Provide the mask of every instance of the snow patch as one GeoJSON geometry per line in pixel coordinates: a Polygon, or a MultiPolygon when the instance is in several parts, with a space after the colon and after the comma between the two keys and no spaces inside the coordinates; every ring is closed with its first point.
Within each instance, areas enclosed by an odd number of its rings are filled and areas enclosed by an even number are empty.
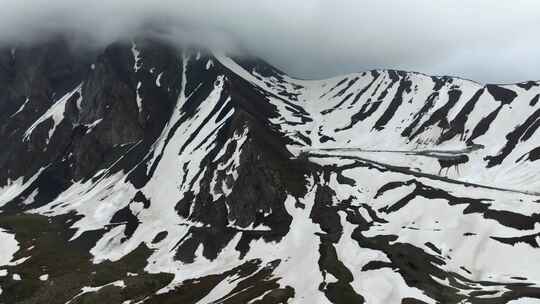
{"type": "Polygon", "coordinates": [[[540,299],[524,297],[525,298],[522,298],[510,301],[506,304],[540,304],[540,299]]]}
{"type": "Polygon", "coordinates": [[[163,75],[163,72],[162,72],[159,74],[158,75],[156,79],[156,82],[155,83],[157,87],[161,87],[161,79],[163,75]]]}
{"type": "Polygon", "coordinates": [[[113,286],[121,288],[125,288],[126,286],[124,281],[123,280],[119,280],[105,285],[94,287],[89,287],[91,286],[81,288],[81,292],[73,297],[73,298],[65,304],[69,304],[74,301],[74,300],[87,293],[94,293],[99,291],[104,288],[109,286],[113,286]]]}
{"type": "Polygon", "coordinates": [[[14,117],[15,116],[24,110],[25,106],[27,105],[30,100],[29,98],[26,98],[25,102],[21,106],[15,113],[10,116],[10,118],[14,117]]]}
{"type": "Polygon", "coordinates": [[[24,205],[29,205],[33,203],[34,203],[35,198],[39,192],[38,188],[37,190],[36,188],[28,197],[24,199],[23,204],[24,205]]]}
{"type": "Polygon", "coordinates": [[[86,133],[84,134],[88,134],[91,133],[96,126],[103,121],[102,117],[101,119],[98,119],[93,122],[89,124],[85,124],[85,125],[87,128],[86,133]]]}
{"type": "Polygon", "coordinates": [[[142,99],[140,95],[140,89],[142,86],[142,82],[138,82],[136,90],[136,100],[139,112],[139,113],[142,112],[142,99]]]}
{"type": "MultiPolygon", "coordinates": [[[[9,265],[13,258],[15,253],[20,249],[19,245],[15,238],[15,235],[8,233],[7,231],[0,228],[0,243],[2,247],[2,250],[0,250],[0,267],[2,266],[9,265]]],[[[0,277],[2,274],[7,275],[7,272],[3,273],[0,273],[0,277]]]]}
{"type": "Polygon", "coordinates": [[[26,130],[23,137],[23,141],[28,141],[30,136],[36,127],[49,119],[53,119],[53,125],[49,131],[47,139],[47,144],[48,144],[56,128],[64,118],[64,114],[67,101],[76,94],[79,94],[79,100],[76,102],[79,103],[82,98],[82,82],[76,88],[65,95],[56,102],[37,120],[26,130]]]}
{"type": "Polygon", "coordinates": [[[7,183],[4,187],[0,187],[0,207],[8,203],[19,195],[34,182],[45,168],[41,168],[35,175],[30,178],[24,182],[25,178],[21,177],[15,180],[8,179],[7,183]]]}
{"type": "Polygon", "coordinates": [[[140,52],[137,48],[137,46],[135,42],[132,42],[132,47],[131,49],[133,57],[134,62],[133,69],[135,72],[136,73],[140,70],[142,66],[140,52]]]}

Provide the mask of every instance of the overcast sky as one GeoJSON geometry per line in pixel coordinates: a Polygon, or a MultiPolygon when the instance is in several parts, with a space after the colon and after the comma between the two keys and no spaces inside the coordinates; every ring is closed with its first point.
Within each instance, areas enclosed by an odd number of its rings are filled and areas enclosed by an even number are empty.
{"type": "Polygon", "coordinates": [[[69,32],[99,44],[126,37],[142,30],[159,27],[166,36],[182,43],[196,43],[209,47],[230,50],[244,49],[271,62],[292,75],[305,78],[317,78],[377,68],[387,68],[411,70],[438,75],[455,75],[483,82],[505,83],[540,79],[540,0],[534,0],[282,0],[53,0],[0,0],[0,42],[6,43],[17,39],[27,41],[46,38],[50,33],[69,32]]]}

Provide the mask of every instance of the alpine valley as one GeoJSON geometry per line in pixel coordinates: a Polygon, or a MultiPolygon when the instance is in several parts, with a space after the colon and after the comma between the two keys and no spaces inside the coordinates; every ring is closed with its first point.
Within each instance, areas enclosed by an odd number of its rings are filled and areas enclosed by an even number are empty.
{"type": "Polygon", "coordinates": [[[392,70],[376,70],[321,80],[296,80],[257,58],[233,57],[217,52],[175,47],[157,39],[140,38],[128,43],[115,43],[98,52],[81,51],[60,37],[40,44],[0,49],[0,303],[102,304],[203,303],[366,303],[373,304],[464,303],[492,304],[540,303],[540,105],[540,82],[529,82],[510,85],[485,85],[455,77],[433,77],[418,73],[392,70]]]}

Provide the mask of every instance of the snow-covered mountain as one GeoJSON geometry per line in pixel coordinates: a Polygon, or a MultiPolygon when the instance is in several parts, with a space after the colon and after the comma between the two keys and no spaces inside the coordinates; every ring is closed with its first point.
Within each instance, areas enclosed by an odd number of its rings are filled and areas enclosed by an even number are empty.
{"type": "Polygon", "coordinates": [[[100,53],[73,50],[62,39],[37,46],[5,49],[0,55],[0,245],[0,303],[406,303],[539,303],[540,293],[540,179],[540,138],[536,131],[540,125],[540,83],[530,82],[512,85],[483,85],[463,79],[389,70],[364,72],[318,81],[294,79],[258,59],[232,58],[222,54],[188,49],[180,50],[157,40],[139,39],[130,44],[113,44],[100,53]]]}

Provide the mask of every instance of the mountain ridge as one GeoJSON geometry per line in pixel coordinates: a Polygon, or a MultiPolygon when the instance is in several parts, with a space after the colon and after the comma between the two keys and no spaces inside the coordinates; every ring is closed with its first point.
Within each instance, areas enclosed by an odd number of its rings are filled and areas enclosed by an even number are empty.
{"type": "Polygon", "coordinates": [[[11,255],[0,261],[0,302],[21,303],[291,303],[508,303],[540,297],[538,270],[526,261],[535,257],[538,246],[536,226],[540,223],[536,175],[537,170],[540,86],[483,86],[464,80],[390,70],[365,72],[315,81],[296,80],[256,59],[242,61],[221,54],[174,47],[149,38],[126,44],[116,43],[82,61],[62,44],[4,53],[13,59],[7,74],[0,74],[5,89],[0,92],[0,144],[9,148],[0,153],[0,237],[17,239],[11,255]]]}

